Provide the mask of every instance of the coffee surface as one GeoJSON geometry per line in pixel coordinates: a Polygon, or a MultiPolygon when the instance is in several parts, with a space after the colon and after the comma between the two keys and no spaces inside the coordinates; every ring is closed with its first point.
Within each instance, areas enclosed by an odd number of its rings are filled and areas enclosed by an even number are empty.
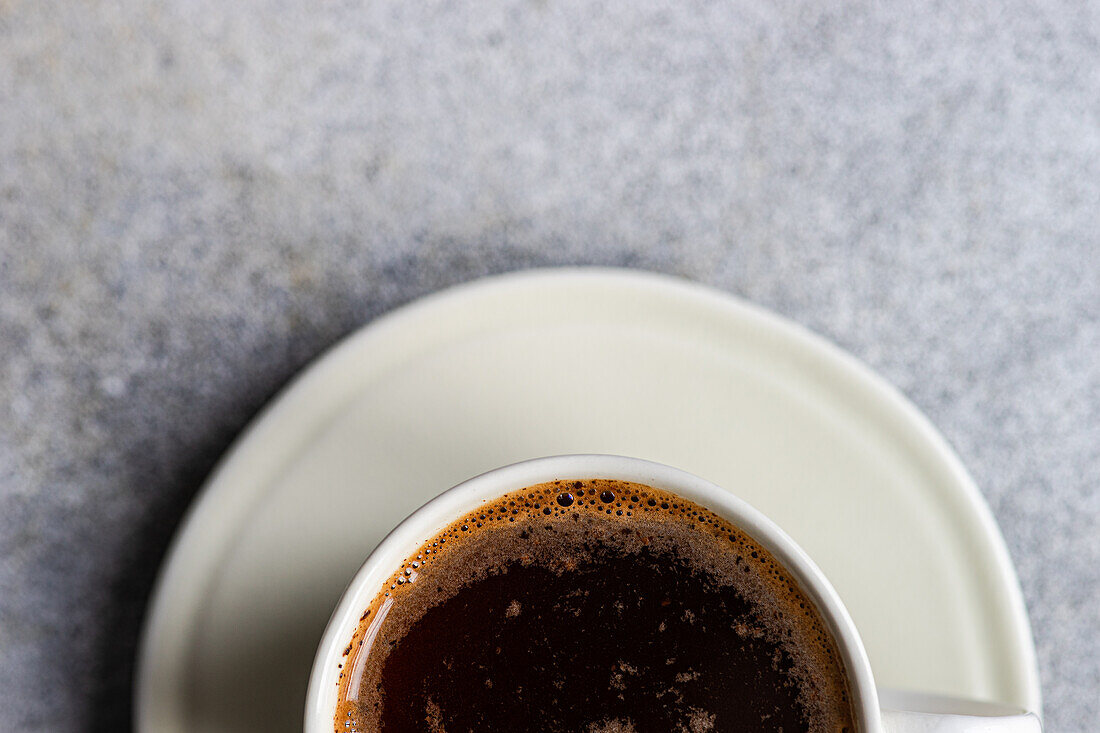
{"type": "Polygon", "coordinates": [[[547,483],[508,494],[461,518],[408,557],[365,613],[343,660],[335,731],[352,731],[618,731],[855,731],[844,671],[836,648],[814,606],[782,567],[747,535],[713,513],[679,497],[643,485],[603,480],[547,483]]]}

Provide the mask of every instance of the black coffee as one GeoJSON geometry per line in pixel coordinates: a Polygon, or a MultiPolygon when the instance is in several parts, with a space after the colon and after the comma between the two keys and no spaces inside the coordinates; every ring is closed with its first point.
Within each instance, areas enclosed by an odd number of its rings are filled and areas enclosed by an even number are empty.
{"type": "Polygon", "coordinates": [[[615,481],[594,480],[545,484],[509,494],[460,519],[409,557],[368,610],[345,655],[335,731],[568,731],[572,732],[855,731],[844,671],[834,643],[817,612],[787,573],[747,535],[702,507],[651,487],[615,481]]]}

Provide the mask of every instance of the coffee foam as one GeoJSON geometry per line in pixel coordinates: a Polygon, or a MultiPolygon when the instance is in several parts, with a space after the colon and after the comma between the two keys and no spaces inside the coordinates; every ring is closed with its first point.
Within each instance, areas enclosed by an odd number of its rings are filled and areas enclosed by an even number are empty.
{"type": "MultiPolygon", "coordinates": [[[[339,706],[333,723],[336,731],[377,729],[377,715],[361,694],[378,681],[389,651],[405,636],[426,610],[456,595],[460,589],[489,575],[504,572],[511,563],[534,564],[562,574],[582,564],[594,541],[631,555],[644,548],[683,559],[704,581],[732,587],[754,607],[756,617],[769,619],[764,624],[739,624],[737,633],[764,638],[783,647],[793,661],[792,671],[801,691],[799,701],[816,725],[811,730],[852,730],[850,714],[836,714],[849,709],[846,676],[838,650],[818,611],[786,570],[767,551],[744,532],[707,509],[668,492],[640,484],[600,479],[548,482],[503,495],[460,517],[428,540],[391,575],[361,617],[359,625],[345,651],[339,678],[339,706]]],[[[605,730],[630,730],[628,721],[608,721],[605,730]]]]}

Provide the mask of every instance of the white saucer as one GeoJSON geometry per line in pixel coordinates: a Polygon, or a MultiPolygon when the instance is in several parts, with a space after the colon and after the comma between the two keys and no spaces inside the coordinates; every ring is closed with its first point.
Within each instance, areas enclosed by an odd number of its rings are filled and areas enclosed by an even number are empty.
{"type": "Polygon", "coordinates": [[[809,552],[837,588],[862,634],[879,684],[981,698],[1039,710],[1040,694],[1031,634],[1014,570],[988,509],[952,450],[910,403],[850,356],[784,319],[709,289],[661,276],[609,270],[558,270],[496,277],[425,298],[367,326],[321,358],[268,407],[230,451],[193,506],[162,571],[143,639],[137,675],[136,716],[138,731],[298,731],[314,647],[343,588],[367,554],[394,524],[435,494],[481,471],[533,456],[587,452],[626,454],[671,464],[724,485],[772,518],[809,552]]]}

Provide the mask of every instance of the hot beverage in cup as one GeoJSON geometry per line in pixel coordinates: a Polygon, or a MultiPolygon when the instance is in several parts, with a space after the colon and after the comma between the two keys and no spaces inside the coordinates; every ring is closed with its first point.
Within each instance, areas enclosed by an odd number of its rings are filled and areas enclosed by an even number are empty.
{"type": "Polygon", "coordinates": [[[662,731],[854,731],[854,717],[842,657],[823,617],[792,575],[747,533],[708,509],[672,493],[643,484],[607,479],[546,482],[506,493],[463,514],[411,552],[378,589],[345,650],[333,723],[335,731],[662,731]]]}

